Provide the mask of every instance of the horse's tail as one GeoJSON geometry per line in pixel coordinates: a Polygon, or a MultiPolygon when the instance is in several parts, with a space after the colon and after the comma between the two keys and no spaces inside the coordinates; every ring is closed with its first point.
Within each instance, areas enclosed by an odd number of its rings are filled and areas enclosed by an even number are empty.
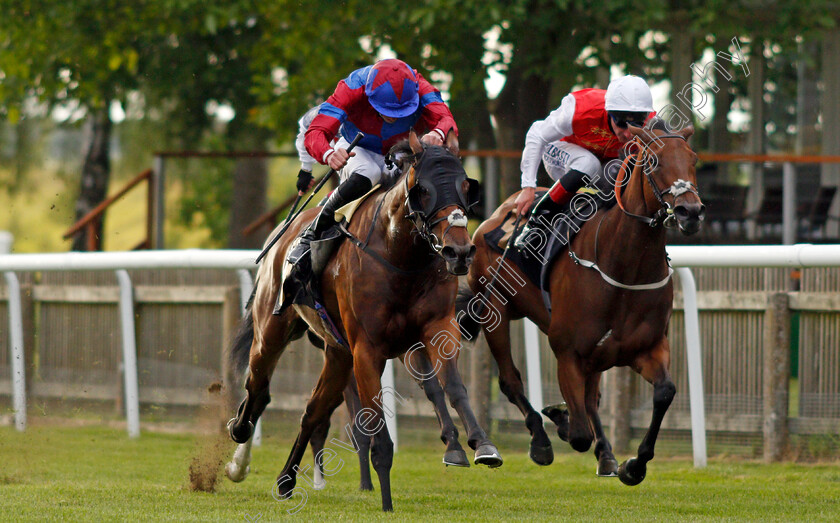
{"type": "Polygon", "coordinates": [[[253,291],[246,306],[245,314],[239,323],[237,331],[232,341],[229,352],[229,362],[236,373],[241,376],[244,372],[248,365],[252,343],[254,339],[254,325],[252,311],[253,302],[257,286],[257,282],[255,282],[253,291]]]}
{"type": "Polygon", "coordinates": [[[468,309],[469,302],[476,296],[467,285],[461,284],[459,287],[456,302],[456,315],[459,324],[462,331],[469,335],[469,340],[474,341],[481,329],[481,324],[473,318],[468,309]]]}

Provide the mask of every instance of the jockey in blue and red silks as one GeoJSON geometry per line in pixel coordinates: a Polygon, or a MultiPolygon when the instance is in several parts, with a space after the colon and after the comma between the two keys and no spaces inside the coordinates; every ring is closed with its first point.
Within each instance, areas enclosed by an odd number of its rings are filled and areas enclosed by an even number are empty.
{"type": "Polygon", "coordinates": [[[334,92],[322,105],[306,131],[304,143],[306,149],[313,158],[339,172],[340,185],[329,197],[314,222],[304,233],[300,243],[290,255],[290,259],[297,260],[308,249],[311,241],[316,240],[335,223],[334,213],[340,207],[362,196],[379,182],[385,169],[385,155],[392,145],[408,136],[409,131],[415,127],[428,132],[420,140],[430,145],[443,145],[449,132],[458,132],[454,118],[437,90],[416,71],[398,59],[387,59],[355,71],[339,82],[334,92]],[[365,135],[353,152],[348,153],[347,148],[358,131],[365,135]]]}

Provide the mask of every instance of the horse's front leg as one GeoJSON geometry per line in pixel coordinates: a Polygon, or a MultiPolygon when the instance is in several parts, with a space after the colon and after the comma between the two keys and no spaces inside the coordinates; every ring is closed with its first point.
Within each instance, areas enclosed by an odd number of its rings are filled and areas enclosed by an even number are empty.
{"type": "Polygon", "coordinates": [[[632,366],[638,373],[654,386],[653,407],[652,419],[648,429],[638,449],[636,458],[631,458],[620,465],[618,472],[619,478],[624,484],[632,486],[637,485],[644,480],[646,473],[646,465],[654,456],[654,447],[664,417],[671,403],[676,392],[676,388],[669,374],[670,350],[667,338],[663,337],[653,350],[637,358],[632,366]]]}
{"type": "Polygon", "coordinates": [[[393,462],[394,447],[387,428],[382,407],[383,400],[382,395],[381,376],[385,366],[386,358],[381,350],[367,340],[355,341],[353,348],[353,368],[357,383],[360,401],[362,407],[354,419],[357,429],[372,439],[371,454],[371,461],[379,480],[382,505],[382,511],[393,511],[390,484],[390,472],[393,462]]]}
{"type": "Polygon", "coordinates": [[[466,454],[458,440],[458,431],[447,409],[444,393],[434,373],[432,365],[424,351],[413,350],[406,353],[403,359],[404,364],[409,372],[424,392],[428,400],[433,404],[441,429],[441,439],[446,446],[446,450],[443,459],[443,463],[448,466],[470,467],[466,454]]]}
{"type": "Polygon", "coordinates": [[[352,372],[344,392],[345,403],[349,412],[352,435],[358,446],[357,451],[360,467],[360,490],[367,491],[373,490],[369,461],[371,442],[371,437],[362,431],[356,422],[356,417],[358,413],[362,408],[355,376],[352,372]]]}
{"type": "MultiPolygon", "coordinates": [[[[502,310],[503,314],[498,324],[492,329],[485,329],[485,338],[499,369],[499,385],[500,389],[510,402],[517,406],[525,418],[525,423],[531,435],[529,457],[537,464],[543,466],[549,465],[553,462],[554,456],[550,440],[545,430],[542,416],[533,408],[525,394],[520,372],[515,365],[511,356],[510,339],[510,321],[505,308],[497,303],[497,310],[502,310]]],[[[553,411],[549,411],[547,415],[553,420],[553,411]]]]}
{"type": "Polygon", "coordinates": [[[558,344],[550,338],[551,344],[557,358],[557,374],[560,391],[567,404],[568,412],[568,440],[573,449],[579,452],[584,452],[588,450],[593,442],[594,436],[587,412],[585,398],[586,378],[581,366],[580,358],[572,351],[568,351],[557,348],[558,344]]]}
{"type": "Polygon", "coordinates": [[[439,381],[449,399],[452,406],[458,413],[465,426],[468,436],[468,445],[475,450],[475,464],[483,464],[493,468],[503,465],[503,461],[499,451],[492,443],[486,433],[479,424],[472,410],[467,391],[457,368],[457,357],[461,347],[460,332],[450,318],[447,317],[436,322],[432,322],[425,327],[421,339],[432,366],[432,371],[436,373],[439,381]]]}
{"type": "Polygon", "coordinates": [[[595,435],[595,446],[594,451],[597,461],[598,459],[597,475],[604,477],[613,477],[617,475],[618,464],[613,454],[611,445],[603,429],[599,414],[600,398],[600,383],[601,373],[595,373],[587,376],[585,399],[585,408],[595,435]]]}

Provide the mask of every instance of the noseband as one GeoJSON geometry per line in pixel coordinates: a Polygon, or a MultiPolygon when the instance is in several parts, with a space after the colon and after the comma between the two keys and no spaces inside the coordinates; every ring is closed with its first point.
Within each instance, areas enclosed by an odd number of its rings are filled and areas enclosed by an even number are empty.
{"type": "MultiPolygon", "coordinates": [[[[677,226],[677,221],[672,205],[665,201],[664,196],[670,194],[675,202],[680,195],[690,192],[699,196],[696,186],[689,181],[678,179],[669,187],[663,191],[658,186],[652,177],[652,173],[659,168],[653,162],[650,155],[646,154],[647,146],[640,146],[639,151],[635,158],[635,163],[631,177],[637,175],[640,169],[644,171],[646,181],[651,188],[655,197],[661,206],[652,218],[631,213],[626,210],[621,199],[621,183],[625,177],[617,178],[615,185],[615,196],[620,209],[627,215],[646,223],[651,227],[662,225],[667,228],[673,228],[677,226]]],[[[687,141],[685,137],[679,134],[665,134],[656,137],[657,139],[664,138],[676,138],[687,141]]],[[[629,169],[629,163],[632,156],[628,156],[622,164],[620,170],[622,174],[629,169]]]]}

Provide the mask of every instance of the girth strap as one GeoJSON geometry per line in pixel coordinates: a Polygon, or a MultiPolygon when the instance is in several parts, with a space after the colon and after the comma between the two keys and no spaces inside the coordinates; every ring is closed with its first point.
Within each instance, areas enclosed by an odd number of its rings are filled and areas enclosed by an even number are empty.
{"type": "Polygon", "coordinates": [[[420,269],[408,271],[395,266],[383,257],[371,249],[369,247],[367,243],[363,243],[360,239],[351,233],[350,233],[343,222],[339,223],[338,227],[342,234],[346,236],[351,242],[364,252],[369,255],[392,272],[403,275],[414,275],[425,270],[426,269],[420,269]]]}
{"type": "Polygon", "coordinates": [[[668,275],[663,279],[657,282],[645,284],[630,285],[622,283],[612,278],[603,272],[599,266],[594,262],[578,258],[576,254],[570,250],[569,255],[575,263],[583,267],[592,269],[597,271],[604,280],[611,285],[623,289],[640,291],[643,290],[652,290],[661,288],[668,284],[674,271],[672,267],[668,266],[668,275]]]}

